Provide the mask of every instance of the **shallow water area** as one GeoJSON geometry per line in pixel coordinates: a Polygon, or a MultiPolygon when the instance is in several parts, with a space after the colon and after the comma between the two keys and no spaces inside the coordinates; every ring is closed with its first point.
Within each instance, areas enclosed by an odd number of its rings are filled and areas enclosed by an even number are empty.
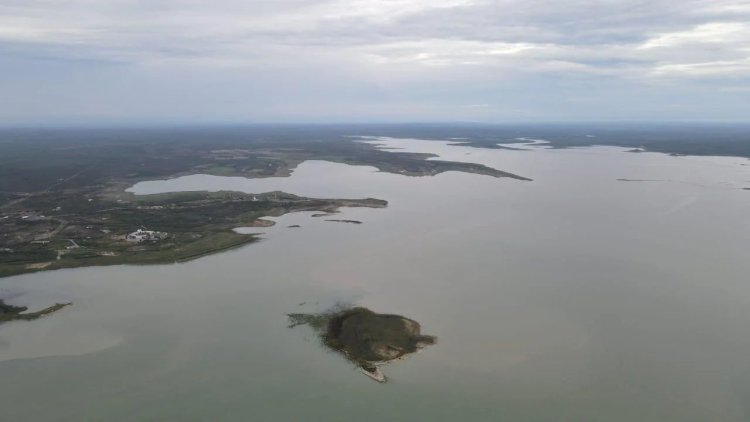
{"type": "Polygon", "coordinates": [[[531,178],[531,182],[451,172],[431,177],[410,177],[379,172],[373,168],[318,161],[303,162],[288,178],[252,179],[198,175],[139,183],[130,189],[137,194],[195,190],[233,190],[256,193],[278,190],[305,196],[335,198],[378,198],[390,201],[386,209],[348,208],[333,217],[313,217],[313,213],[295,213],[272,219],[275,226],[250,228],[263,234],[262,242],[183,264],[69,269],[0,279],[0,290],[14,294],[13,302],[41,306],[54,301],[73,301],[74,306],[35,322],[16,322],[0,326],[0,375],[11,388],[0,394],[0,405],[8,419],[49,420],[159,420],[322,420],[482,420],[743,421],[750,395],[750,263],[747,259],[750,231],[750,170],[745,159],[726,157],[679,157],[607,147],[554,149],[519,139],[520,150],[488,150],[435,141],[382,138],[366,140],[396,151],[431,152],[446,160],[475,162],[531,178]],[[288,329],[285,313],[322,311],[336,303],[355,303],[383,313],[396,313],[418,321],[425,331],[440,338],[437,344],[406,360],[387,365],[389,384],[381,385],[360,374],[343,359],[322,349],[313,333],[302,328],[288,329]],[[363,221],[361,225],[325,221],[332,218],[363,221]]]}

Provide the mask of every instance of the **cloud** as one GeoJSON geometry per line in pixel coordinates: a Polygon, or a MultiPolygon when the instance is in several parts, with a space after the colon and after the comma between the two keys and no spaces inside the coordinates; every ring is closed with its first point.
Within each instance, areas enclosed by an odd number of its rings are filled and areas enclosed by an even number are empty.
{"type": "Polygon", "coordinates": [[[742,22],[711,22],[698,25],[685,30],[663,33],[659,34],[648,39],[638,46],[637,50],[651,53],[654,63],[650,71],[650,75],[660,77],[721,77],[745,75],[750,69],[750,24],[742,22]]]}
{"type": "MultiPolygon", "coordinates": [[[[6,86],[17,85],[30,74],[22,68],[30,65],[38,74],[45,73],[40,63],[61,62],[80,63],[66,68],[95,73],[107,66],[120,66],[133,80],[171,78],[178,74],[195,81],[229,77],[238,85],[258,88],[257,80],[275,86],[295,86],[300,95],[319,96],[318,89],[298,84],[298,78],[309,81],[313,77],[329,88],[322,101],[334,93],[346,97],[338,102],[393,101],[413,100],[449,103],[457,92],[466,92],[461,104],[491,104],[493,109],[503,109],[484,95],[501,87],[523,86],[532,91],[537,87],[548,95],[565,95],[573,87],[590,90],[606,84],[630,92],[641,86],[653,90],[660,84],[683,84],[684,89],[704,90],[705,84],[741,85],[747,77],[750,45],[750,0],[568,0],[560,3],[547,0],[212,0],[6,0],[0,3],[0,58],[5,64],[2,74],[6,86]],[[450,87],[444,98],[425,93],[436,86],[450,87]]],[[[273,92],[263,89],[263,95],[273,99],[273,92]]],[[[424,108],[432,110],[439,106],[431,103],[424,108]]]]}
{"type": "Polygon", "coordinates": [[[640,49],[649,49],[682,46],[694,44],[731,44],[742,43],[742,47],[747,47],[750,40],[750,24],[735,22],[715,22],[700,25],[687,30],[661,34],[655,37],[649,39],[637,47],[640,49]]]}
{"type": "Polygon", "coordinates": [[[583,0],[571,0],[563,5],[539,0],[323,0],[250,1],[226,0],[208,2],[165,0],[114,0],[110,1],[68,0],[63,5],[45,0],[9,1],[0,6],[0,50],[60,58],[93,59],[146,64],[174,62],[221,65],[287,64],[291,57],[348,55],[348,59],[368,63],[437,67],[510,63],[510,55],[526,68],[569,72],[598,70],[617,74],[619,64],[629,63],[626,70],[632,74],[636,58],[643,63],[639,70],[644,77],[665,66],[678,65],[667,50],[679,47],[687,57],[707,44],[725,51],[722,58],[714,51],[704,61],[738,60],[739,46],[748,44],[750,29],[743,21],[700,21],[720,17],[746,17],[750,12],[747,1],[687,1],[678,3],[663,0],[645,1],[605,0],[594,4],[583,0]]]}
{"type": "Polygon", "coordinates": [[[499,58],[517,55],[543,47],[530,43],[484,42],[480,41],[432,39],[415,41],[403,41],[376,45],[367,48],[365,54],[377,64],[404,63],[412,63],[430,66],[477,65],[490,63],[499,58]]]}
{"type": "Polygon", "coordinates": [[[747,59],[718,61],[694,63],[676,64],[669,64],[656,66],[653,71],[654,75],[681,75],[697,77],[708,75],[734,75],[747,74],[750,70],[750,58],[747,59]]]}

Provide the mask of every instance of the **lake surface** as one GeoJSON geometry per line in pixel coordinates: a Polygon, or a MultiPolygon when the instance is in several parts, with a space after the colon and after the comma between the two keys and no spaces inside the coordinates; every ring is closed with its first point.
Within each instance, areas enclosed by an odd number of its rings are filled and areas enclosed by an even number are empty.
{"type": "Polygon", "coordinates": [[[487,150],[421,140],[369,139],[388,148],[436,153],[443,159],[481,163],[534,179],[530,182],[451,172],[432,177],[410,177],[379,172],[373,169],[319,161],[304,162],[289,178],[249,179],[197,175],[139,183],[131,189],[138,194],[185,190],[234,190],[256,193],[275,190],[316,197],[380,198],[390,201],[387,209],[344,209],[338,218],[364,221],[361,225],[333,223],[301,212],[276,218],[277,226],[253,229],[265,233],[262,242],[188,263],[156,266],[123,266],[60,270],[0,279],[0,291],[15,303],[39,307],[69,299],[74,305],[46,319],[0,326],[0,409],[7,420],[217,420],[542,421],[741,421],[750,419],[750,195],[750,161],[741,158],[677,157],[652,153],[629,153],[621,148],[548,149],[519,139],[519,150],[487,150]],[[384,385],[373,382],[336,354],[326,352],[306,326],[288,330],[285,313],[322,311],[337,303],[355,303],[380,312],[397,313],[421,322],[424,333],[439,336],[438,344],[383,369],[391,381],[384,385]]]}

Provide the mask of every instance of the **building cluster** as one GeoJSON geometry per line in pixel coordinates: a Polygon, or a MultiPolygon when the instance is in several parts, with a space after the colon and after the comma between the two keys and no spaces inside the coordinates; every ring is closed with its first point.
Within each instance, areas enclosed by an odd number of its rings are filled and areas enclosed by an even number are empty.
{"type": "Polygon", "coordinates": [[[168,233],[155,231],[145,230],[139,229],[127,235],[126,240],[129,242],[139,243],[146,242],[156,242],[160,241],[164,239],[168,236],[168,233]]]}

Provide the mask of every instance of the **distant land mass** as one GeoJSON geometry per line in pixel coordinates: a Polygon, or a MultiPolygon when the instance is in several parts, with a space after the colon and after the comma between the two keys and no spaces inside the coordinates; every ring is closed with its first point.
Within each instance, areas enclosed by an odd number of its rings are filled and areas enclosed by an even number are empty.
{"type": "Polygon", "coordinates": [[[459,144],[481,148],[504,149],[503,144],[519,143],[518,137],[542,139],[548,142],[548,146],[556,148],[581,147],[599,145],[643,149],[647,151],[679,155],[705,155],[750,157],[750,124],[710,123],[636,123],[535,124],[433,124],[365,125],[348,127],[343,131],[371,136],[384,136],[449,141],[459,144]]]}
{"type": "MultiPolygon", "coordinates": [[[[383,124],[379,125],[275,125],[136,128],[8,128],[0,130],[0,277],[57,268],[130,263],[143,264],[184,261],[254,242],[258,236],[233,232],[234,227],[268,225],[262,217],[306,210],[329,215],[342,206],[385,207],[387,202],[372,198],[304,198],[282,192],[258,192],[256,196],[233,192],[198,192],[136,196],[124,190],[140,181],[170,178],[195,173],[253,178],[286,177],[306,159],[376,167],[379,171],[409,176],[430,176],[452,171],[529,181],[526,177],[480,164],[441,160],[430,154],[383,150],[369,143],[355,142],[359,136],[409,138],[446,141],[477,148],[503,148],[522,139],[543,139],[553,148],[599,145],[612,145],[678,155],[716,155],[750,157],[750,125],[648,124],[636,125],[616,124],[514,125],[460,124],[383,124]]],[[[349,220],[331,220],[357,224],[349,220]]]]}
{"type": "MultiPolygon", "coordinates": [[[[528,180],[524,177],[479,164],[428,159],[436,155],[386,151],[325,128],[309,127],[263,127],[246,128],[77,129],[12,129],[0,131],[0,277],[45,270],[96,265],[169,263],[186,261],[244,245],[257,240],[257,234],[238,233],[232,229],[239,227],[266,226],[274,223],[263,218],[298,211],[316,211],[330,216],[341,207],[385,207],[388,202],[373,198],[306,198],[282,192],[259,192],[252,194],[233,192],[184,192],[149,195],[135,195],[125,190],[139,181],[168,178],[198,173],[222,176],[240,176],[250,178],[286,177],[305,160],[323,160],[345,164],[373,166],[381,171],[408,176],[431,176],[451,170],[489,176],[528,180]]],[[[353,220],[330,220],[358,224],[353,220]]]]}

